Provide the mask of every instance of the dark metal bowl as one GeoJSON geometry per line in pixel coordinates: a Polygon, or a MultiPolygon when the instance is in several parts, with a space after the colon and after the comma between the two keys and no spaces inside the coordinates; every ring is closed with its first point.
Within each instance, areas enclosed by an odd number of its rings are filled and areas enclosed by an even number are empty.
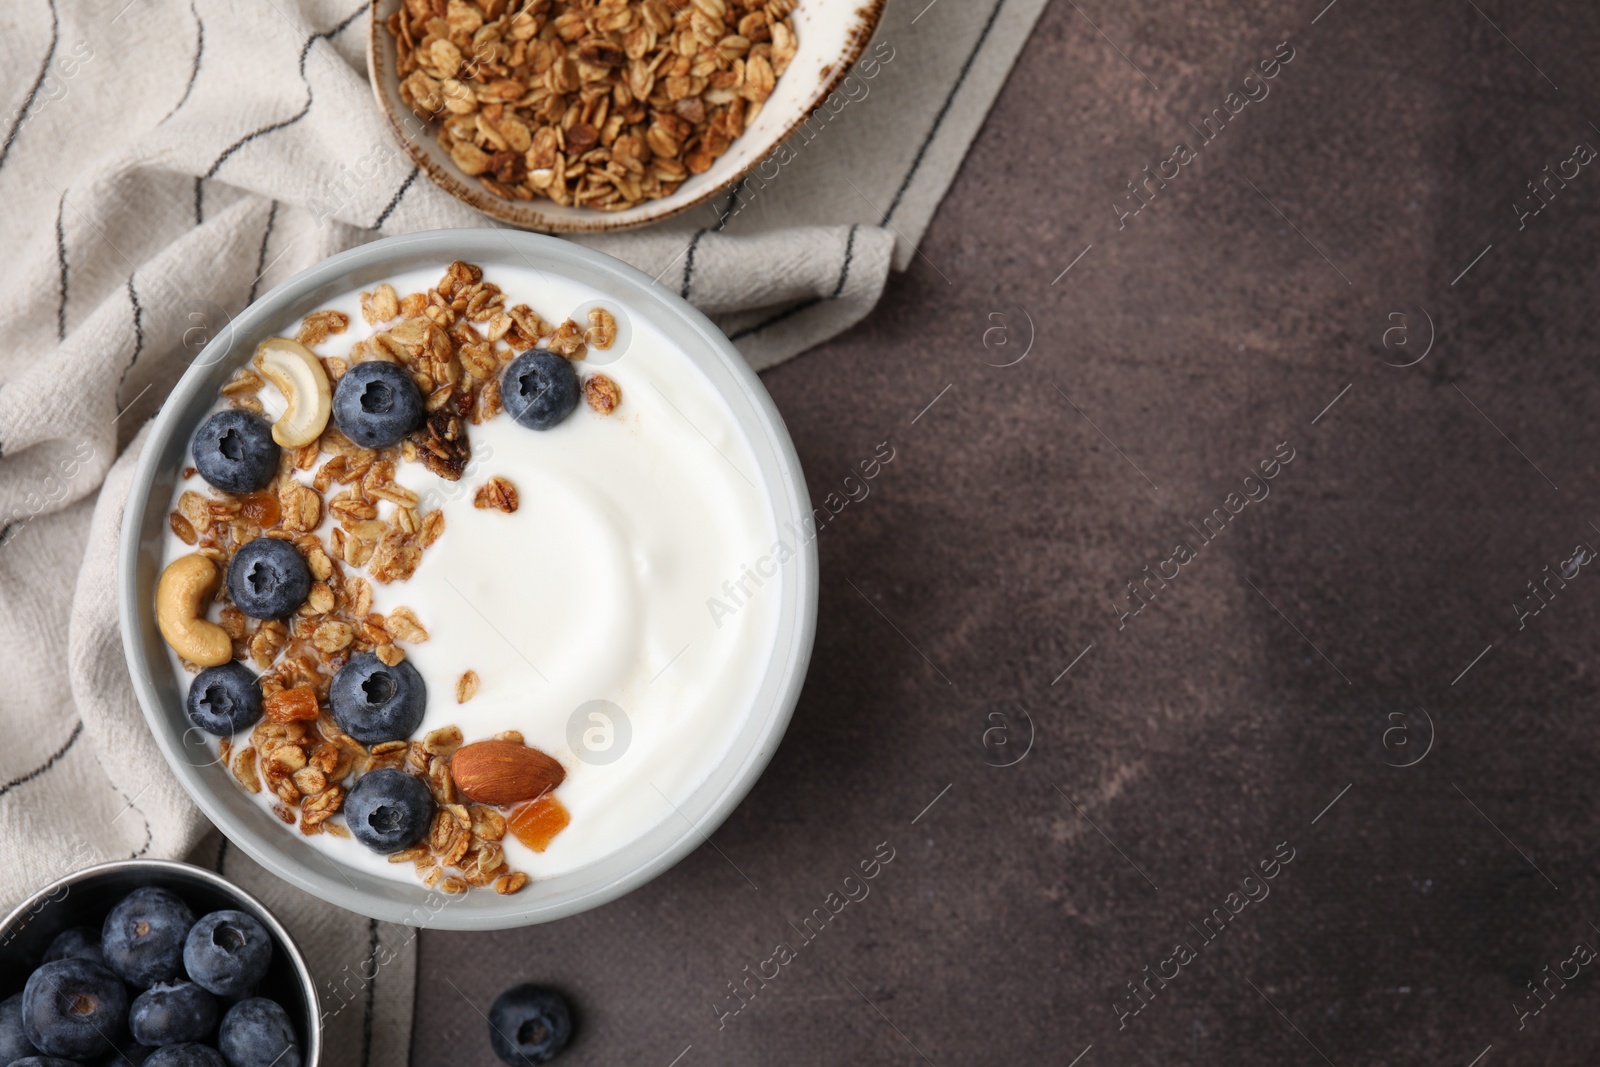
{"type": "Polygon", "coordinates": [[[279,1002],[289,1014],[300,1036],[303,1067],[317,1067],[321,1055],[317,988],[302,956],[288,932],[260,902],[213,872],[187,864],[156,860],[124,860],[97,865],[72,873],[48,885],[23,902],[0,922],[0,1000],[22,990],[26,977],[58,934],[72,926],[95,926],[114,905],[134,889],[157,885],[178,894],[199,915],[222,909],[240,910],[255,917],[272,934],[275,949],[270,971],[260,986],[260,994],[279,1002]]]}

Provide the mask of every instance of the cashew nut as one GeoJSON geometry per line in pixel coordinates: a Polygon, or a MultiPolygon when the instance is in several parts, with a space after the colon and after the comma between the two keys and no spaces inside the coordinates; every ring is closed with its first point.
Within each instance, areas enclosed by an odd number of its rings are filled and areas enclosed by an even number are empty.
{"type": "Polygon", "coordinates": [[[222,575],[213,561],[198,553],[179,557],[166,567],[159,580],[156,592],[156,611],[158,627],[164,639],[183,659],[204,667],[216,666],[229,662],[233,657],[232,641],[222,627],[205,619],[205,611],[222,575]]]}
{"type": "Polygon", "coordinates": [[[262,376],[282,393],[287,404],[285,411],[273,425],[273,438],[280,446],[298,448],[317,440],[325,428],[331,413],[331,387],[326,373],[317,357],[303,344],[287,338],[274,337],[261,342],[253,363],[262,376]]]}

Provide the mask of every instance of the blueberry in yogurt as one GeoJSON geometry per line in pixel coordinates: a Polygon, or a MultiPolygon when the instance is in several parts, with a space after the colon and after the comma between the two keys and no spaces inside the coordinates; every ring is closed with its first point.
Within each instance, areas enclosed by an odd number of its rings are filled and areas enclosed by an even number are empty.
{"type": "Polygon", "coordinates": [[[216,413],[203,422],[191,441],[196,470],[212,487],[234,494],[250,493],[265,488],[278,470],[280,448],[273,439],[271,427],[266,420],[248,411],[228,409],[216,413]]]}
{"type": "Polygon", "coordinates": [[[308,565],[298,549],[287,541],[259,536],[238,549],[229,565],[226,582],[228,592],[235,605],[246,614],[258,619],[277,619],[291,614],[304,602],[310,591],[312,579],[308,565]]]}
{"type": "Polygon", "coordinates": [[[222,997],[235,998],[248,996],[266,975],[272,959],[271,936],[262,924],[249,914],[235,910],[221,910],[202,917],[190,931],[184,948],[184,964],[191,980],[210,992],[222,997]]]}
{"type": "Polygon", "coordinates": [[[437,807],[426,784],[420,779],[395,768],[382,768],[368,773],[359,779],[346,798],[344,809],[347,824],[353,836],[366,847],[380,853],[389,854],[411,847],[427,835],[437,807]]]}
{"type": "Polygon", "coordinates": [[[501,384],[502,402],[505,411],[520,425],[530,429],[547,430],[564,420],[577,406],[580,390],[577,374],[568,360],[554,353],[535,349],[522,353],[509,363],[503,375],[501,384]]]}
{"type": "Polygon", "coordinates": [[[418,670],[406,659],[392,666],[386,665],[372,653],[359,653],[337,672],[331,684],[328,698],[333,716],[340,728],[360,742],[368,745],[409,738],[421,724],[426,708],[426,686],[418,670]]]}
{"type": "Polygon", "coordinates": [[[259,682],[255,673],[237,660],[204,669],[194,678],[186,699],[186,709],[191,722],[197,727],[212,735],[226,737],[251,726],[261,717],[263,706],[259,682]]]}
{"type": "Polygon", "coordinates": [[[425,415],[423,399],[410,374],[398,364],[382,361],[369,361],[353,365],[339,380],[332,400],[332,414],[337,427],[350,439],[365,448],[384,448],[395,444],[421,424],[425,415]]]}

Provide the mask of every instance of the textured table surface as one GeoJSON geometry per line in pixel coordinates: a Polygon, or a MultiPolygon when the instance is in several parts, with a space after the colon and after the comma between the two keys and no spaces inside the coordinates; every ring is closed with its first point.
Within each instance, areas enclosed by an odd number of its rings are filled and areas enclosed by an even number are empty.
{"type": "Polygon", "coordinates": [[[423,934],[414,1063],[492,1065],[479,1010],[515,980],[559,985],[581,1012],[569,1064],[1132,1064],[1578,1064],[1600,1050],[1588,946],[1600,947],[1595,852],[1596,681],[1587,664],[1600,631],[1600,583],[1579,544],[1600,545],[1594,344],[1600,173],[1577,144],[1600,147],[1599,9],[1574,3],[1447,2],[1162,0],[1126,6],[1084,1],[1049,8],[909,271],[861,327],[766,376],[820,501],[887,440],[896,457],[820,534],[820,621],[811,674],[788,736],[762,781],[707,846],[643,890],[577,919],[497,935],[423,934]],[[832,915],[862,860],[894,854],[832,915]],[[817,908],[829,919],[811,941],[795,930],[817,908]],[[1271,81],[1244,76],[1290,48],[1271,81]]]}

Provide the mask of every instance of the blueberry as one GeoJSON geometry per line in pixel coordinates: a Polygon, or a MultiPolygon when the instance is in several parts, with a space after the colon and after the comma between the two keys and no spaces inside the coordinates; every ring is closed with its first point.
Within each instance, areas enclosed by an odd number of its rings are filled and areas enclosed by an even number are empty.
{"type": "Polygon", "coordinates": [[[503,408],[517,423],[527,428],[538,430],[550,429],[565,419],[577,406],[580,390],[577,374],[568,360],[556,354],[541,350],[530,350],[517,356],[505,369],[501,385],[503,408]]]}
{"type": "Polygon", "coordinates": [[[237,998],[247,996],[265,976],[271,963],[273,953],[271,936],[263,925],[251,915],[238,910],[221,910],[202,917],[190,931],[184,949],[184,964],[191,980],[210,992],[222,997],[237,998]]]}
{"type": "Polygon", "coordinates": [[[70,958],[83,959],[98,963],[104,963],[101,947],[101,936],[99,930],[88,927],[73,927],[64,931],[55,938],[43,956],[42,961],[47,963],[70,958]]]}
{"type": "Polygon", "coordinates": [[[170,982],[181,976],[184,941],[195,920],[193,913],[184,902],[168,890],[158,887],[145,887],[136,890],[116,905],[106,917],[102,931],[102,946],[107,966],[130,985],[139,990],[146,989],[158,982],[170,982]]]}
{"type": "Polygon", "coordinates": [[[241,1001],[228,1010],[221,1024],[218,1046],[229,1067],[301,1067],[301,1057],[295,1032],[284,1009],[273,1001],[258,997],[241,1001]]]}
{"type": "Polygon", "coordinates": [[[31,1055],[11,1062],[8,1067],[80,1067],[80,1061],[62,1059],[56,1057],[31,1055]]]}
{"type": "Polygon", "coordinates": [[[409,372],[397,364],[383,361],[368,361],[351,366],[337,383],[332,402],[332,413],[336,426],[350,439],[365,448],[384,448],[395,444],[422,424],[425,414],[423,398],[409,372]]]}
{"type": "Polygon", "coordinates": [[[418,729],[424,716],[427,696],[425,683],[414,665],[405,658],[391,668],[370,652],[355,655],[336,674],[331,684],[328,698],[333,716],[339,727],[357,740],[369,745],[408,738],[418,729]]]}
{"type": "Polygon", "coordinates": [[[0,1063],[10,1064],[14,1060],[33,1054],[37,1051],[26,1035],[23,1025],[23,993],[18,993],[0,1002],[0,1063]]]}
{"type": "Polygon", "coordinates": [[[138,995],[133,1001],[129,1011],[129,1028],[134,1039],[142,1045],[159,1046],[204,1040],[215,1031],[220,1012],[216,998],[206,989],[191,982],[159,983],[138,995]]]}
{"type": "Polygon", "coordinates": [[[307,599],[312,581],[309,568],[302,554],[288,541],[265,537],[258,537],[246,543],[235,552],[228,568],[226,583],[228,592],[235,605],[247,615],[259,619],[278,619],[293,613],[307,599]]]}
{"type": "Polygon", "coordinates": [[[156,1047],[133,1043],[128,1043],[122,1045],[98,1064],[98,1067],[140,1067],[157,1051],[156,1047]]]}
{"type": "Polygon", "coordinates": [[[429,831],[436,809],[431,792],[422,780],[398,769],[384,768],[367,773],[359,779],[346,798],[344,809],[347,825],[356,839],[370,849],[380,853],[393,853],[410,847],[422,839],[429,831]]]}
{"type": "Polygon", "coordinates": [[[224,1057],[216,1050],[208,1046],[196,1043],[181,1043],[164,1046],[158,1049],[143,1061],[143,1067],[228,1067],[224,1057]]]}
{"type": "Polygon", "coordinates": [[[262,696],[258,679],[254,672],[237,660],[202,670],[191,683],[186,702],[188,716],[195,726],[215,736],[230,736],[253,725],[262,715],[262,696]]]}
{"type": "Polygon", "coordinates": [[[265,488],[278,470],[280,448],[272,437],[271,427],[265,419],[245,410],[227,409],[216,413],[202,423],[193,438],[192,447],[196,469],[211,486],[229,493],[249,493],[265,488]]]}
{"type": "Polygon", "coordinates": [[[73,1059],[88,1059],[112,1050],[114,1040],[122,1034],[128,1006],[128,993],[121,980],[104,966],[82,959],[67,959],[41,965],[28,979],[23,994],[23,1027],[28,1040],[43,1054],[73,1059]]]}
{"type": "Polygon", "coordinates": [[[565,1000],[551,989],[524,983],[507,990],[496,999],[489,1012],[489,1033],[491,1045],[498,1058],[515,1067],[548,1063],[565,1047],[571,1035],[571,1016],[565,1000]]]}

